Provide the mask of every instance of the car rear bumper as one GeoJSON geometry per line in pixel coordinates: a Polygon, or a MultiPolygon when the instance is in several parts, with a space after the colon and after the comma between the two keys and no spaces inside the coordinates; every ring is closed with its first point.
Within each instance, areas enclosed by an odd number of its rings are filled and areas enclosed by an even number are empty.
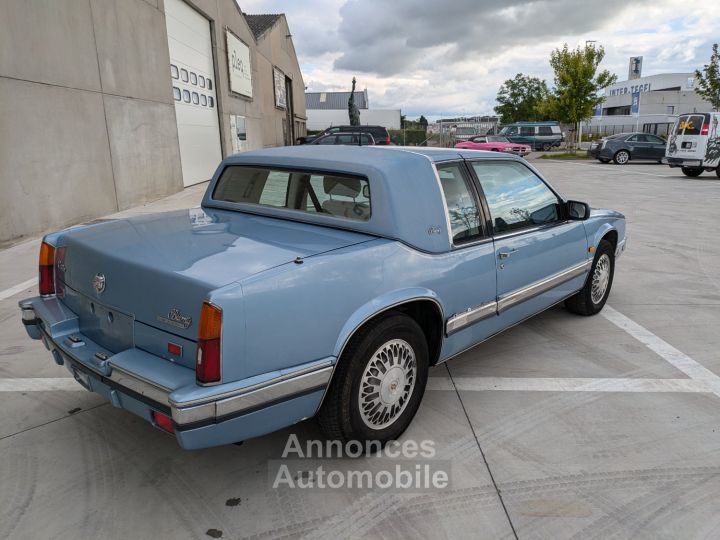
{"type": "Polygon", "coordinates": [[[157,426],[153,418],[154,411],[170,417],[178,443],[185,449],[194,449],[233,443],[277,430],[314,415],[320,403],[331,376],[334,358],[329,358],[278,371],[263,374],[239,381],[205,387],[197,384],[194,371],[134,347],[117,353],[105,349],[80,332],[77,316],[55,297],[35,297],[20,302],[23,323],[29,336],[41,340],[51,353],[55,362],[66,367],[77,381],[88,390],[102,395],[116,407],[130,411],[157,426]]]}
{"type": "Polygon", "coordinates": [[[680,167],[684,167],[699,168],[703,166],[703,160],[696,158],[695,159],[689,158],[666,157],[667,163],[671,168],[680,167]]]}

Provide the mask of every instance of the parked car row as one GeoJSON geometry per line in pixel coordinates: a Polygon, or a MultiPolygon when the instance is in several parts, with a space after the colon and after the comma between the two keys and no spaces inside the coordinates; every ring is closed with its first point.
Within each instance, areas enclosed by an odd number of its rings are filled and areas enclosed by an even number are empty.
{"type": "MultiPolygon", "coordinates": [[[[329,135],[348,134],[357,134],[362,133],[371,135],[375,145],[387,145],[391,144],[390,136],[387,128],[377,125],[366,125],[358,126],[342,125],[340,126],[333,126],[326,129],[319,134],[300,137],[296,139],[296,143],[301,145],[313,143],[316,140],[329,135]]],[[[357,144],[359,143],[335,142],[333,143],[325,142],[321,144],[357,144]]]]}

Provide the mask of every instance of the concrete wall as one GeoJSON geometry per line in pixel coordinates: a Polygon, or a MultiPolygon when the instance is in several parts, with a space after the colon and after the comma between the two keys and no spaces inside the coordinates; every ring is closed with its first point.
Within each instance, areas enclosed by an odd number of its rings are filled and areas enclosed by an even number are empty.
{"type": "MultiPolygon", "coordinates": [[[[335,110],[309,109],[306,111],[307,117],[307,130],[322,130],[335,125],[345,125],[349,124],[348,110],[335,110]]],[[[360,120],[361,124],[370,125],[379,125],[391,129],[400,129],[401,125],[401,112],[399,109],[395,110],[371,109],[360,109],[360,120]]]]}
{"type": "Polygon", "coordinates": [[[0,245],[149,201],[182,189],[174,108],[168,76],[169,60],[162,0],[4,0],[0,20],[0,194],[0,245]]]}

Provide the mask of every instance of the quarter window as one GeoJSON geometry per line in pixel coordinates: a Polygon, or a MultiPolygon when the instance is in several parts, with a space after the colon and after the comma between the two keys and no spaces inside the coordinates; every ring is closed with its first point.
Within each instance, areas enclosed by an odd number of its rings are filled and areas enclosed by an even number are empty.
{"type": "Polygon", "coordinates": [[[480,214],[475,199],[472,194],[468,183],[458,164],[439,168],[438,173],[444,195],[452,233],[453,243],[462,243],[479,237],[481,233],[480,214]]]}
{"type": "Polygon", "coordinates": [[[489,207],[495,233],[504,233],[535,226],[549,224],[559,221],[560,217],[559,201],[557,197],[547,185],[528,168],[519,163],[509,162],[473,162],[472,166],[479,180],[489,207]]]}

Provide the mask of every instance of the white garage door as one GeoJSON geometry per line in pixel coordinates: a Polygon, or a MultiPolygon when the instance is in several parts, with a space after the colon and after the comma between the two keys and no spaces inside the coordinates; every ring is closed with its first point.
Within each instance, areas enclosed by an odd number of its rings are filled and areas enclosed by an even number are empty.
{"type": "Polygon", "coordinates": [[[209,21],[181,0],[165,0],[166,21],[171,67],[171,75],[176,112],[184,186],[188,186],[210,179],[221,159],[221,153],[216,94],[216,80],[214,72],[209,21]]]}

